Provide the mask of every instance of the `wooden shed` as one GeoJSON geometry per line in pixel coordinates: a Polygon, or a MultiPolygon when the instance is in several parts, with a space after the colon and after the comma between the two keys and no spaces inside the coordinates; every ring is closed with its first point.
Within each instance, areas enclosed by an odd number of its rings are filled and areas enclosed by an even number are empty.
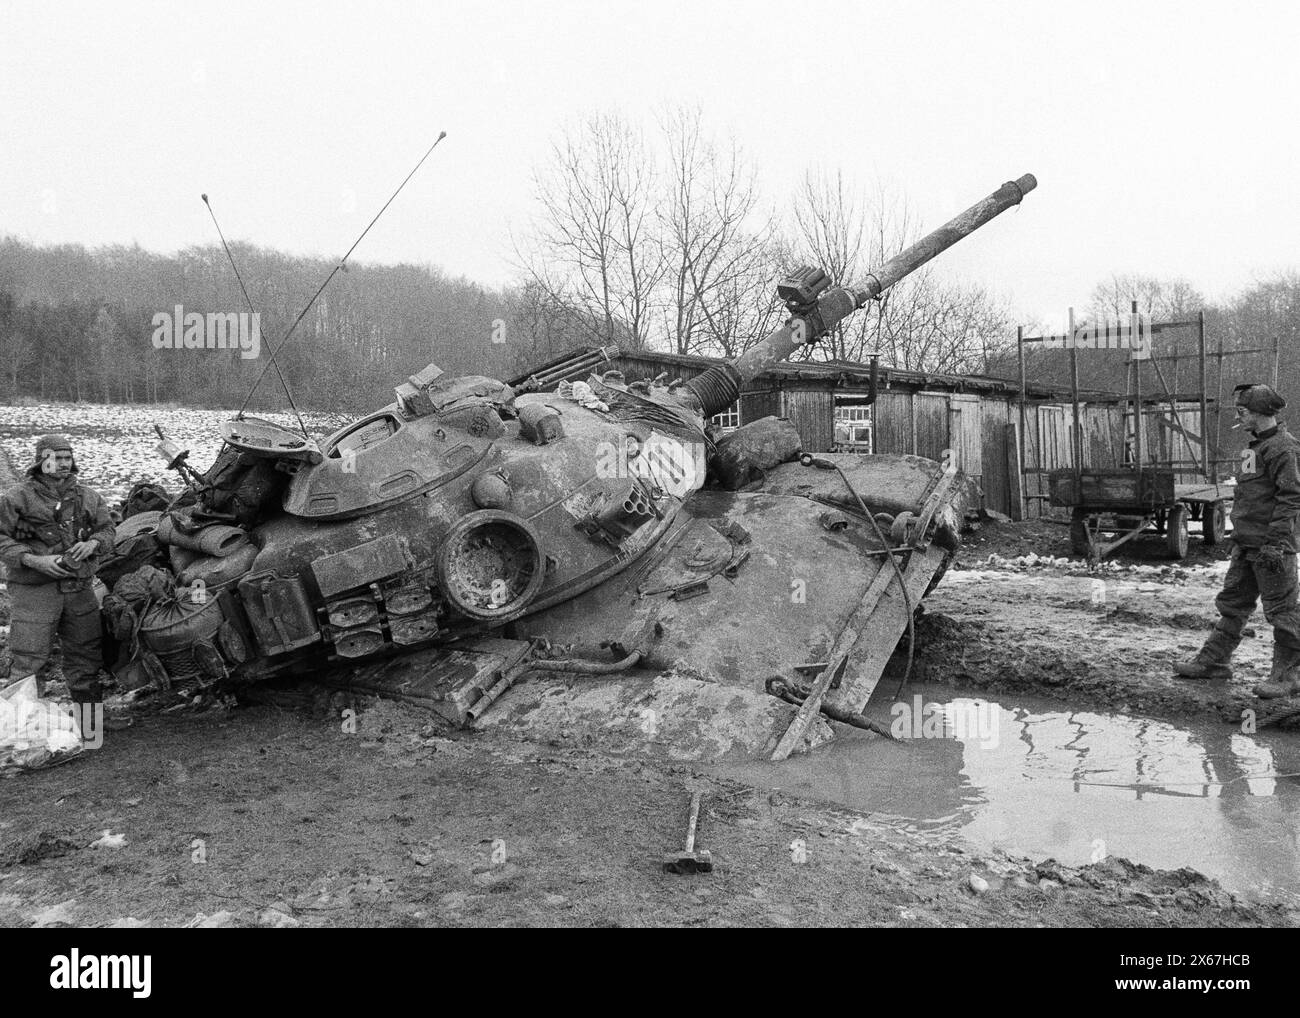
{"type": "MultiPolygon", "coordinates": [[[[717,421],[729,429],[770,415],[789,418],[799,430],[805,451],[821,452],[844,446],[837,438],[837,422],[843,437],[845,421],[860,421],[869,426],[870,443],[853,451],[914,454],[953,464],[980,483],[986,506],[1017,519],[1046,514],[1047,472],[1071,466],[1073,418],[1069,391],[1055,386],[1027,385],[1023,408],[1019,382],[988,376],[963,376],[918,372],[881,366],[877,375],[877,401],[868,407],[870,368],[859,362],[781,362],[743,387],[739,404],[717,421]]],[[[1085,402],[1081,415],[1084,467],[1123,467],[1132,424],[1121,394],[1091,392],[1080,394],[1085,402]]],[[[627,380],[695,377],[720,360],[644,351],[621,353],[610,366],[621,370],[627,380]]],[[[1173,454],[1175,442],[1188,440],[1184,429],[1193,408],[1178,406],[1163,415],[1145,408],[1146,448],[1163,455],[1173,454]]]]}

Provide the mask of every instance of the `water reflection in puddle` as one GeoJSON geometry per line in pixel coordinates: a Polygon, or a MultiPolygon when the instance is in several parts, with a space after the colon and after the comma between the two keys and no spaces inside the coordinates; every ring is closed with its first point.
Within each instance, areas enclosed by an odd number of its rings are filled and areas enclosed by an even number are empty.
{"type": "MultiPolygon", "coordinates": [[[[760,786],[829,800],[892,819],[906,829],[955,829],[975,845],[1039,859],[1051,857],[1076,866],[1113,854],[1163,870],[1189,866],[1217,879],[1230,891],[1300,901],[1300,737],[1280,732],[1241,734],[1238,728],[1215,721],[1181,724],[1079,710],[1062,710],[1059,702],[1024,698],[994,700],[953,697],[951,690],[929,689],[918,704],[948,705],[949,738],[918,738],[903,746],[839,726],[835,743],[778,765],[760,763],[726,767],[719,771],[760,786]]],[[[923,729],[907,716],[898,719],[910,731],[923,729]]]]}

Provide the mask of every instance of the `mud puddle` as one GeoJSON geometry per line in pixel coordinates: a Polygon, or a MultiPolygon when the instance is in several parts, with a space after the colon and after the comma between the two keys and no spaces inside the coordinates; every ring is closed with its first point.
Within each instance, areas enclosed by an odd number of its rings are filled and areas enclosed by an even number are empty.
{"type": "Polygon", "coordinates": [[[717,773],[763,787],[836,802],[908,830],[959,833],[977,849],[1081,866],[1113,855],[1160,869],[1192,868],[1219,881],[1233,893],[1300,905],[1300,735],[1269,730],[1248,736],[1221,722],[1175,723],[1086,710],[1063,709],[1059,701],[1033,697],[969,698],[940,687],[913,687],[903,695],[909,714],[888,714],[885,705],[871,711],[881,721],[901,723],[915,738],[902,746],[865,733],[838,727],[835,742],[781,764],[753,763],[714,768],[717,773]],[[944,706],[945,719],[925,705],[944,706]]]}

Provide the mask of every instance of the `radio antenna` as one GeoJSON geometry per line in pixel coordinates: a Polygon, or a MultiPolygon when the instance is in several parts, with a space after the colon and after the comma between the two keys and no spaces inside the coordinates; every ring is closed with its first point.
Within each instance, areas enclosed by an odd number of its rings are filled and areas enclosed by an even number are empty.
{"type": "MultiPolygon", "coordinates": [[[[301,321],[338,272],[344,269],[349,257],[424,162],[438,145],[446,136],[446,132],[442,131],[437,138],[385,203],[327,277],[299,314],[279,343],[280,348],[287,345],[301,321]]],[[[269,364],[262,369],[250,390],[235,418],[242,419],[243,412],[252,396],[260,384],[270,366],[269,364]]]]}
{"type": "MultiPolygon", "coordinates": [[[[208,195],[204,193],[200,196],[208,210],[246,302],[250,313],[255,313],[254,307],[233,255],[209,201],[208,195]]],[[[282,370],[276,361],[274,349],[268,341],[267,348],[272,366],[274,366],[289,403],[296,417],[304,438],[310,438],[282,370]]]]}

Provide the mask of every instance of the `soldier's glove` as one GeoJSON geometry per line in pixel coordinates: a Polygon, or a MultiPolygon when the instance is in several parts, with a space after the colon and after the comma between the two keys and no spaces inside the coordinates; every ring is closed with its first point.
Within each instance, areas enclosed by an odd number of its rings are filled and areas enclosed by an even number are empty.
{"type": "Polygon", "coordinates": [[[1257,553],[1256,560],[1260,568],[1267,572],[1274,574],[1282,572],[1284,565],[1284,549],[1274,545],[1269,545],[1261,548],[1257,553]]]}

